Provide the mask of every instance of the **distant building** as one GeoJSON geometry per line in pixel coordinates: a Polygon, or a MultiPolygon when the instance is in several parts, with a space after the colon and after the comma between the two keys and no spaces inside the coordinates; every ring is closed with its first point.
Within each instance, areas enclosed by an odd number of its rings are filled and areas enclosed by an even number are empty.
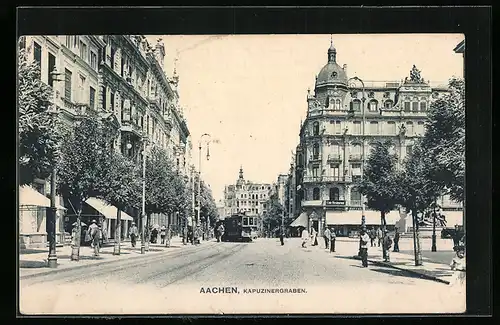
{"type": "Polygon", "coordinates": [[[244,179],[242,167],[241,169],[240,167],[239,176],[235,184],[226,186],[224,192],[224,215],[228,216],[235,213],[244,212],[250,215],[261,215],[264,210],[264,205],[269,196],[270,192],[272,188],[271,184],[265,183],[255,183],[244,179]]]}
{"type": "MultiPolygon", "coordinates": [[[[392,152],[398,155],[398,167],[406,156],[411,153],[414,140],[425,133],[424,125],[431,102],[448,91],[446,85],[434,85],[420,77],[420,73],[414,66],[410,77],[400,81],[364,82],[348,77],[347,67],[338,65],[336,57],[337,51],[332,42],[327,54],[327,62],[316,78],[314,95],[308,91],[307,100],[308,105],[307,116],[300,129],[300,142],[296,149],[295,176],[293,185],[297,220],[293,224],[313,227],[321,233],[327,225],[335,226],[340,234],[347,235],[350,231],[360,229],[362,205],[365,201],[357,187],[363,175],[363,169],[375,141],[389,139],[393,142],[392,152]]],[[[380,212],[366,210],[365,214],[366,224],[370,226],[380,225],[380,212]]],[[[398,210],[387,214],[388,224],[393,226],[401,219],[398,210]]],[[[445,198],[443,202],[451,203],[445,198]]]]}

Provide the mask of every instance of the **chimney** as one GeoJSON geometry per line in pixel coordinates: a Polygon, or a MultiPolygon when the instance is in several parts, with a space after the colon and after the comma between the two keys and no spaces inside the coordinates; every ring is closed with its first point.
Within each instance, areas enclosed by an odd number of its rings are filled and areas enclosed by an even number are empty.
{"type": "Polygon", "coordinates": [[[165,50],[163,40],[160,38],[159,38],[155,47],[154,53],[155,57],[163,70],[164,67],[165,50]]]}

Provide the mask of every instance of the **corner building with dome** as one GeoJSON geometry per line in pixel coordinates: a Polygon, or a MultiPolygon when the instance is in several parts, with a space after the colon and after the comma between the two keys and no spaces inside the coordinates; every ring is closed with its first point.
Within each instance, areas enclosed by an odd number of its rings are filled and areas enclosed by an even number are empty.
{"type": "MultiPolygon", "coordinates": [[[[327,52],[327,62],[316,77],[314,95],[308,89],[307,102],[307,118],[301,123],[300,134],[300,142],[296,149],[294,174],[296,185],[292,194],[295,220],[290,226],[295,227],[315,228],[322,235],[326,225],[333,226],[339,236],[348,236],[351,232],[359,230],[362,217],[362,202],[366,202],[357,188],[362,177],[364,167],[374,142],[389,139],[393,142],[392,152],[397,154],[399,166],[405,157],[411,153],[414,140],[424,134],[424,125],[429,107],[432,101],[447,92],[446,82],[442,82],[440,86],[435,86],[420,77],[420,73],[414,65],[409,78],[399,81],[366,81],[354,76],[350,76],[346,65],[340,66],[337,61],[337,51],[332,42],[327,52]]],[[[461,224],[462,211],[460,205],[451,201],[448,197],[443,197],[440,203],[449,222],[448,226],[453,226],[455,220],[461,224]]],[[[408,231],[411,221],[402,211],[393,211],[386,215],[388,228],[392,230],[396,224],[402,232],[408,231]]],[[[380,212],[365,210],[366,225],[369,229],[380,225],[380,212]]]]}

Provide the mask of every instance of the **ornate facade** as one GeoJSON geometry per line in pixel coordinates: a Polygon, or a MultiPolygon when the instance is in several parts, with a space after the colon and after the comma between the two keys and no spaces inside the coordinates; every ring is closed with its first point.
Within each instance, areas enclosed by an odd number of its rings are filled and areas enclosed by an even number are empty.
{"type": "MultiPolygon", "coordinates": [[[[326,224],[335,226],[340,234],[346,234],[361,223],[361,212],[363,199],[357,188],[363,174],[363,169],[375,141],[390,139],[393,144],[391,151],[397,155],[399,165],[412,150],[413,140],[424,134],[424,125],[430,103],[447,91],[445,86],[435,87],[420,77],[420,73],[414,65],[410,78],[401,81],[385,82],[365,82],[356,77],[349,78],[346,65],[342,67],[337,63],[336,56],[337,52],[333,44],[328,50],[328,61],[316,78],[314,94],[308,91],[307,100],[308,106],[307,117],[300,128],[300,143],[297,147],[295,159],[295,199],[296,215],[303,219],[302,223],[314,228],[321,233],[326,224]]],[[[365,211],[367,226],[380,225],[380,214],[375,211],[365,211]]],[[[388,215],[388,223],[393,225],[401,218],[396,210],[388,215]]]]}

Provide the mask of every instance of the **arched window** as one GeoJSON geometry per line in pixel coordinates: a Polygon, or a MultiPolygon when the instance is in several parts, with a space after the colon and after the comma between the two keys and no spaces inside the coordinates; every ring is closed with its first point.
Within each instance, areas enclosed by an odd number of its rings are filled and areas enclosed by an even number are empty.
{"type": "Polygon", "coordinates": [[[358,99],[354,99],[351,103],[352,110],[356,111],[360,111],[361,103],[362,102],[358,99]]]}
{"type": "Polygon", "coordinates": [[[339,189],[335,187],[331,187],[329,191],[329,200],[332,201],[339,201],[339,189]]]}
{"type": "Polygon", "coordinates": [[[314,122],[313,125],[313,135],[319,135],[319,122],[314,122]]]}
{"type": "Polygon", "coordinates": [[[361,194],[357,188],[353,188],[352,190],[351,188],[351,204],[356,205],[360,205],[361,203],[361,194]]]}
{"type": "Polygon", "coordinates": [[[425,99],[422,99],[421,103],[420,101],[420,111],[424,112],[427,111],[427,101],[426,103],[425,99]]]}
{"type": "Polygon", "coordinates": [[[378,107],[378,101],[374,99],[372,99],[371,101],[370,99],[369,106],[369,110],[372,111],[377,111],[378,107]]]}
{"type": "Polygon", "coordinates": [[[352,150],[352,154],[356,155],[360,155],[361,153],[361,144],[357,143],[356,143],[354,145],[353,143],[352,150]]]}
{"type": "Polygon", "coordinates": [[[384,107],[387,109],[391,109],[393,106],[393,101],[391,100],[386,100],[384,103],[384,107]]]}
{"type": "Polygon", "coordinates": [[[316,159],[319,157],[319,143],[315,143],[313,147],[313,158],[316,159]]]}
{"type": "Polygon", "coordinates": [[[314,188],[313,191],[313,200],[320,200],[320,189],[318,188],[314,188]]]}
{"type": "Polygon", "coordinates": [[[340,110],[341,108],[341,104],[340,99],[336,99],[335,102],[335,110],[340,110]]]}

